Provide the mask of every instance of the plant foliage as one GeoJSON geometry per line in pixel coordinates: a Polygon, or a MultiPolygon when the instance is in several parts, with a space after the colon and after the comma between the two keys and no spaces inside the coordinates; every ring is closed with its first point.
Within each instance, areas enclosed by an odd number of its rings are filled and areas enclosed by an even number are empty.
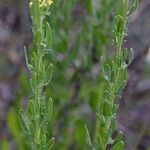
{"type": "Polygon", "coordinates": [[[47,4],[46,1],[40,1],[34,0],[30,2],[30,10],[33,24],[32,28],[33,32],[33,42],[31,58],[31,62],[29,64],[27,56],[26,47],[25,50],[25,54],[26,58],[27,66],[31,73],[30,86],[30,97],[26,111],[21,110],[20,115],[20,120],[22,129],[27,138],[29,146],[30,149],[39,150],[47,149],[47,150],[52,148],[54,142],[54,138],[49,138],[48,128],[48,124],[49,124],[52,116],[53,110],[53,102],[51,98],[47,98],[44,91],[45,86],[47,86],[50,82],[52,75],[53,66],[51,63],[47,63],[44,61],[45,57],[49,52],[51,47],[51,32],[49,23],[45,21],[45,17],[49,16],[48,11],[50,3],[51,5],[51,1],[50,0],[47,4]]]}

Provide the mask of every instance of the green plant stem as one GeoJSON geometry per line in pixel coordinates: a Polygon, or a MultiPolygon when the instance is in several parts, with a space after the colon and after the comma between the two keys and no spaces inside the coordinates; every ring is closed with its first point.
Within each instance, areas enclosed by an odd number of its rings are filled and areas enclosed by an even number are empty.
{"type": "Polygon", "coordinates": [[[121,51],[124,37],[124,32],[126,27],[127,21],[127,16],[128,6],[129,0],[124,0],[124,4],[125,2],[124,6],[123,19],[124,20],[123,27],[123,34],[122,32],[121,37],[119,43],[117,47],[117,56],[120,56],[121,55],[121,51]]]}

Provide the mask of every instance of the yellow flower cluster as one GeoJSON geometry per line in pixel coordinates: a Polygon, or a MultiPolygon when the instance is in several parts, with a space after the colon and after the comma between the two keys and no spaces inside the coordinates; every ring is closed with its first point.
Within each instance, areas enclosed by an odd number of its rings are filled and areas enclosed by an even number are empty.
{"type": "MultiPolygon", "coordinates": [[[[39,2],[39,6],[42,8],[48,6],[49,6],[54,2],[51,0],[38,0],[39,2]]],[[[33,2],[30,2],[30,8],[32,6],[33,2]]]]}

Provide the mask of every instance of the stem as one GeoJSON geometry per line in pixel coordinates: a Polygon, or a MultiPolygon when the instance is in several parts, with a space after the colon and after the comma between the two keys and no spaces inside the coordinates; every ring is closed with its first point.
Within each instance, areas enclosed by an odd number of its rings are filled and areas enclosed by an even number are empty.
{"type": "Polygon", "coordinates": [[[124,20],[123,27],[123,33],[121,33],[121,35],[119,43],[117,47],[118,47],[117,50],[117,56],[119,57],[121,53],[122,46],[124,37],[124,32],[126,27],[127,21],[127,16],[128,6],[129,0],[124,0],[125,5],[124,3],[123,19],[124,20]]]}

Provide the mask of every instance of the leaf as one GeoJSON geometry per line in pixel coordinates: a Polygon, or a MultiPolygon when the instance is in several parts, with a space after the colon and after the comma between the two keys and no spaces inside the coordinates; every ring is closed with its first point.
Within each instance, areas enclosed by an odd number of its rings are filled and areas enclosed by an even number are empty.
{"type": "Polygon", "coordinates": [[[121,141],[123,137],[123,132],[121,131],[120,130],[115,139],[116,143],[117,141],[121,141]]]}
{"type": "Polygon", "coordinates": [[[52,149],[53,146],[55,142],[55,138],[53,136],[49,141],[47,145],[49,145],[47,147],[48,149],[52,149]]]}
{"type": "Polygon", "coordinates": [[[113,28],[113,32],[117,35],[119,34],[117,33],[123,33],[123,27],[124,21],[122,16],[119,15],[114,18],[113,28]]]}
{"type": "Polygon", "coordinates": [[[131,8],[130,9],[127,13],[128,16],[132,15],[138,6],[139,2],[139,0],[134,0],[134,1],[131,8]]]}
{"type": "Polygon", "coordinates": [[[49,98],[47,102],[47,110],[48,118],[48,122],[51,118],[53,113],[53,102],[51,98],[49,98]]]}
{"type": "Polygon", "coordinates": [[[104,116],[111,116],[112,115],[112,111],[111,104],[108,100],[105,99],[102,105],[102,112],[104,116]]]}
{"type": "Polygon", "coordinates": [[[117,95],[118,97],[121,95],[122,91],[125,88],[127,82],[126,79],[124,79],[122,78],[122,80],[120,78],[121,82],[116,85],[116,89],[115,89],[115,95],[117,95]],[[122,81],[123,80],[123,81],[122,81]]]}
{"type": "Polygon", "coordinates": [[[115,80],[115,71],[113,70],[111,70],[110,82],[112,82],[112,84],[115,80]]]}
{"type": "Polygon", "coordinates": [[[27,109],[28,115],[32,115],[32,116],[36,115],[36,110],[35,105],[33,101],[34,100],[30,100],[28,104],[28,105],[27,109]]]}
{"type": "Polygon", "coordinates": [[[121,65],[121,67],[123,70],[127,68],[127,65],[124,61],[121,65]]]}
{"type": "Polygon", "coordinates": [[[33,67],[32,66],[32,71],[35,71],[37,68],[37,55],[33,50],[31,58],[31,63],[33,67]]]}
{"type": "Polygon", "coordinates": [[[122,16],[118,15],[118,16],[117,20],[118,18],[117,26],[117,32],[122,34],[124,31],[123,32],[124,26],[124,20],[122,16]]]}
{"type": "Polygon", "coordinates": [[[47,141],[46,140],[46,134],[42,133],[40,139],[41,143],[43,144],[41,145],[45,147],[47,141]]]}
{"type": "Polygon", "coordinates": [[[38,27],[37,26],[37,25],[40,20],[40,15],[41,17],[40,10],[40,9],[38,5],[38,1],[34,1],[34,2],[30,10],[31,10],[31,16],[35,19],[32,19],[34,23],[34,26],[38,27]]]}
{"type": "Polygon", "coordinates": [[[46,32],[45,30],[46,34],[46,44],[47,48],[50,48],[52,43],[52,37],[51,30],[50,26],[48,22],[46,22],[46,32]]]}
{"type": "Polygon", "coordinates": [[[95,148],[93,146],[90,136],[87,126],[86,124],[85,128],[86,132],[86,141],[88,145],[91,150],[95,150],[95,148]]]}
{"type": "Polygon", "coordinates": [[[121,64],[121,58],[117,56],[116,56],[114,60],[114,64],[116,64],[119,68],[121,64]]]}
{"type": "Polygon", "coordinates": [[[97,118],[98,117],[101,127],[105,127],[106,125],[105,117],[104,116],[97,113],[96,114],[97,118]]]}
{"type": "Polygon", "coordinates": [[[127,63],[128,67],[132,62],[134,58],[134,52],[132,48],[131,47],[128,51],[127,59],[128,61],[128,65],[127,63]]]}
{"type": "Polygon", "coordinates": [[[111,93],[107,90],[105,90],[103,94],[103,98],[106,99],[110,99],[111,93]]]}
{"type": "Polygon", "coordinates": [[[112,148],[112,150],[124,150],[124,143],[121,141],[117,142],[112,148]]]}
{"type": "Polygon", "coordinates": [[[104,143],[103,142],[102,138],[99,134],[98,137],[98,142],[100,150],[104,150],[102,148],[104,143]]]}
{"type": "Polygon", "coordinates": [[[120,104],[114,104],[113,107],[113,113],[116,113],[118,111],[119,105],[120,104]]]}
{"type": "Polygon", "coordinates": [[[45,79],[46,77],[45,84],[46,85],[48,85],[50,83],[52,76],[53,68],[53,64],[51,62],[46,68],[46,75],[45,79]]]}
{"type": "Polygon", "coordinates": [[[15,139],[17,139],[16,143],[17,142],[18,145],[18,142],[21,142],[21,132],[19,124],[20,126],[19,122],[20,124],[18,117],[18,112],[14,111],[9,111],[8,115],[7,116],[7,124],[9,128],[9,129],[11,132],[11,133],[15,139]]]}
{"type": "Polygon", "coordinates": [[[42,43],[42,35],[41,31],[37,30],[35,33],[34,38],[36,39],[34,39],[36,44],[39,45],[42,43]]]}
{"type": "MultiPolygon", "coordinates": [[[[99,131],[99,136],[102,142],[101,144],[104,145],[106,144],[109,138],[109,133],[107,129],[106,128],[106,127],[103,128],[102,126],[99,131]],[[106,130],[107,130],[107,131],[106,132],[106,130]]],[[[103,147],[103,146],[102,145],[102,147],[103,147]]]]}
{"type": "Polygon", "coordinates": [[[20,121],[21,127],[24,133],[27,134],[31,134],[30,131],[30,122],[26,114],[22,109],[20,112],[20,121]]]}
{"type": "Polygon", "coordinates": [[[114,115],[111,119],[111,128],[110,126],[112,133],[115,132],[116,128],[117,128],[117,124],[116,117],[114,115]]]}
{"type": "Polygon", "coordinates": [[[111,72],[110,73],[111,70],[109,65],[108,64],[104,64],[103,67],[104,76],[105,80],[109,81],[110,80],[111,72]]]}
{"type": "Polygon", "coordinates": [[[24,51],[26,64],[28,69],[30,70],[34,67],[30,64],[29,63],[27,54],[27,50],[25,45],[24,47],[24,51]]]}
{"type": "Polygon", "coordinates": [[[36,91],[34,89],[34,85],[35,85],[33,81],[33,80],[30,79],[29,82],[30,80],[29,84],[30,82],[30,88],[32,93],[35,94],[36,91]]]}
{"type": "Polygon", "coordinates": [[[121,61],[125,62],[127,58],[128,50],[129,49],[125,48],[122,53],[122,58],[123,60],[121,61]]]}

